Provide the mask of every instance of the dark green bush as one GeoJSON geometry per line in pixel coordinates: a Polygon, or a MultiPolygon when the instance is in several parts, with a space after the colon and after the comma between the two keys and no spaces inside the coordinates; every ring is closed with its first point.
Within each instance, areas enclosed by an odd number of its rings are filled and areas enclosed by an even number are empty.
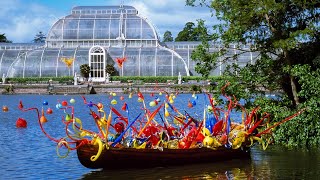
{"type": "MultiPolygon", "coordinates": [[[[178,79],[178,77],[174,76],[175,77],[169,76],[113,76],[111,77],[112,81],[120,81],[123,83],[127,83],[129,79],[130,80],[134,80],[132,81],[138,80],[142,81],[144,83],[167,83],[167,80],[170,80],[176,83],[177,83],[178,79]]],[[[199,82],[199,81],[204,80],[209,80],[212,82],[216,82],[216,81],[221,78],[218,76],[214,76],[206,78],[201,77],[197,76],[183,76],[182,79],[182,81],[187,82],[190,80],[195,80],[199,82]]]]}
{"type": "Polygon", "coordinates": [[[50,79],[54,81],[58,81],[60,83],[64,83],[70,81],[70,80],[73,81],[73,77],[69,76],[66,76],[62,77],[35,77],[19,78],[21,77],[13,78],[8,78],[8,81],[16,83],[20,83],[24,84],[22,83],[33,82],[42,82],[46,81],[46,82],[50,80],[50,79]]]}

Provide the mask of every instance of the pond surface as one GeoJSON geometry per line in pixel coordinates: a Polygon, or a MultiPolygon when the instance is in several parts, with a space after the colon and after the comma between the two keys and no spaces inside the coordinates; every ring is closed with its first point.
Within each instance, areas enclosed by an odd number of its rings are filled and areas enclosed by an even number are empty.
{"type": "MultiPolygon", "coordinates": [[[[1,147],[0,156],[0,179],[142,179],[232,179],[320,179],[320,153],[319,149],[311,150],[290,150],[277,146],[269,146],[266,151],[261,150],[259,146],[253,147],[251,151],[251,159],[241,160],[234,159],[229,161],[206,164],[200,164],[172,167],[163,167],[144,169],[115,170],[111,171],[98,169],[98,170],[87,169],[80,164],[77,158],[75,151],[72,151],[68,157],[63,159],[58,157],[56,153],[56,143],[50,140],[42,133],[37,121],[37,117],[35,111],[23,112],[18,109],[19,100],[22,100],[25,108],[35,107],[47,109],[49,107],[55,112],[51,115],[46,115],[48,122],[44,126],[45,130],[54,137],[63,137],[64,133],[63,125],[60,118],[65,114],[55,108],[57,101],[69,100],[73,97],[76,101],[75,106],[75,116],[82,120],[84,127],[95,130],[94,124],[90,116],[88,107],[84,105],[81,96],[23,95],[0,95],[1,106],[8,106],[9,112],[0,111],[0,143],[1,147]],[[15,123],[19,116],[27,120],[28,124],[28,128],[16,128],[15,123]],[[42,106],[42,101],[49,101],[48,106],[42,106]]],[[[180,94],[175,100],[175,106],[185,110],[193,116],[198,117],[202,117],[204,98],[200,94],[195,107],[190,110],[187,106],[188,99],[192,99],[191,94],[180,94]]],[[[125,100],[129,105],[130,111],[133,117],[136,111],[141,111],[141,103],[137,103],[137,98],[135,95],[131,100],[124,94],[125,100]]],[[[86,97],[88,101],[96,102],[101,102],[107,106],[111,100],[108,95],[91,95],[86,97]]],[[[118,102],[115,108],[120,109],[124,101],[120,101],[119,97],[114,97],[118,102]]],[[[233,113],[232,118],[236,121],[240,120],[237,113],[233,113]]],[[[146,103],[155,98],[150,96],[145,95],[146,103]]],[[[163,95],[158,98],[164,98],[163,95]]]]}

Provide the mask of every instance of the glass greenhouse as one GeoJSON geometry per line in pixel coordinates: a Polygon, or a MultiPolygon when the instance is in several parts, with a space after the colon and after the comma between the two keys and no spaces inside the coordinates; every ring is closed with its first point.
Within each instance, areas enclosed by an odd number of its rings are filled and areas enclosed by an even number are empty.
{"type": "MultiPolygon", "coordinates": [[[[71,14],[59,19],[49,30],[45,44],[28,44],[6,43],[0,44],[0,73],[8,77],[48,77],[71,76],[80,72],[80,65],[85,64],[89,64],[91,71],[91,77],[93,81],[105,81],[106,74],[105,69],[107,64],[113,65],[120,76],[178,76],[179,72],[182,76],[199,75],[194,71],[195,63],[190,57],[192,52],[200,42],[180,42],[160,43],[158,35],[153,25],[145,18],[140,16],[135,8],[131,6],[81,6],[73,8],[71,14]],[[121,64],[117,63],[119,59],[125,60],[121,64]]],[[[253,62],[255,55],[249,52],[242,55],[238,63],[242,65],[253,62]]],[[[222,73],[226,64],[222,64],[216,70],[212,71],[212,75],[218,75],[222,73]]],[[[211,51],[218,51],[220,46],[212,44],[211,51]]],[[[236,51],[230,50],[230,53],[237,53],[236,51]]]]}

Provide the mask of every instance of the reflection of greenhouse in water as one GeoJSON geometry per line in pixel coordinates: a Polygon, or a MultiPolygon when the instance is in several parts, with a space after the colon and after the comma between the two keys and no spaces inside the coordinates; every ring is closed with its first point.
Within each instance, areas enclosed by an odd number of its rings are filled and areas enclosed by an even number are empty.
{"type": "MultiPolygon", "coordinates": [[[[73,8],[71,14],[60,19],[54,24],[48,33],[45,44],[28,44],[6,43],[0,44],[0,74],[6,74],[7,77],[47,77],[72,76],[75,72],[80,73],[80,65],[85,64],[89,64],[91,68],[91,76],[94,81],[104,81],[106,75],[105,68],[107,64],[113,65],[121,76],[177,76],[180,72],[182,76],[194,75],[198,75],[194,70],[195,64],[190,57],[193,50],[201,42],[180,42],[160,43],[159,38],[155,29],[151,23],[145,18],[139,16],[138,12],[134,7],[128,6],[83,6],[73,8]],[[121,67],[116,64],[117,58],[127,57],[121,67]]],[[[237,62],[240,66],[244,65],[253,60],[254,55],[249,52],[242,55],[237,62]]],[[[225,64],[223,64],[211,73],[213,75],[220,75],[225,68],[225,64]]],[[[213,45],[211,51],[217,51],[220,47],[213,45]]],[[[232,54],[237,52],[233,50],[229,52],[232,54]]]]}

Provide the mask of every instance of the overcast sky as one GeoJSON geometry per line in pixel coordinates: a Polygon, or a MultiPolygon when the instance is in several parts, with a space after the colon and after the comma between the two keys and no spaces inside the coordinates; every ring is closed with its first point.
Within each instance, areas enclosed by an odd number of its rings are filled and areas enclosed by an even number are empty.
{"type": "MultiPolygon", "coordinates": [[[[5,33],[7,39],[17,43],[27,43],[31,42],[36,34],[41,31],[47,34],[51,26],[59,19],[71,13],[72,7],[79,6],[87,6],[120,5],[121,0],[0,0],[0,34],[5,33]]],[[[216,18],[211,16],[210,9],[203,7],[190,7],[185,5],[185,0],[124,0],[124,5],[132,5],[138,10],[141,15],[148,18],[156,27],[160,37],[163,37],[164,32],[167,30],[171,31],[175,39],[178,32],[181,31],[187,22],[196,22],[197,19],[204,19],[209,28],[216,23],[216,18]]]]}

